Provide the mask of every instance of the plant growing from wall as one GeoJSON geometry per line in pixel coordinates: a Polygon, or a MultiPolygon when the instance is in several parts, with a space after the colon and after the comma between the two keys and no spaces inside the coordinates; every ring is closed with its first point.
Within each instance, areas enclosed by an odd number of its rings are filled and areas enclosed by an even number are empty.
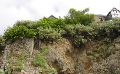
{"type": "Polygon", "coordinates": [[[42,73],[45,74],[51,74],[56,73],[56,70],[53,68],[49,67],[49,64],[48,66],[47,62],[45,58],[45,56],[48,52],[48,49],[46,48],[42,48],[40,52],[41,53],[36,54],[35,58],[34,59],[32,64],[36,67],[38,67],[42,69],[42,73]]]}
{"type": "MultiPolygon", "coordinates": [[[[20,50],[22,50],[21,53],[20,53],[16,55],[17,54],[12,51],[12,50],[8,53],[6,54],[8,54],[6,58],[7,59],[6,64],[7,62],[6,67],[6,73],[8,74],[12,74],[14,72],[21,72],[21,70],[24,70],[24,65],[26,58],[25,54],[22,49],[20,50]]],[[[19,50],[19,52],[20,52],[20,51],[19,50]]]]}

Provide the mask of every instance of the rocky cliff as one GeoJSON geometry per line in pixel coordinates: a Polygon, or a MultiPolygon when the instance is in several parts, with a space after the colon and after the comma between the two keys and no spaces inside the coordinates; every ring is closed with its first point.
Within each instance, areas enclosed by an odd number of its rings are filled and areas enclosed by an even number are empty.
{"type": "Polygon", "coordinates": [[[37,46],[41,48],[36,48],[35,42],[34,39],[24,39],[18,40],[12,43],[6,45],[5,52],[4,57],[5,55],[4,62],[4,71],[9,74],[120,74],[120,36],[113,41],[112,42],[98,41],[90,41],[86,43],[83,47],[79,48],[75,48],[70,41],[66,39],[62,39],[56,42],[50,43],[44,43],[38,44],[41,46],[37,46]],[[48,49],[45,51],[43,50],[48,49]]]}

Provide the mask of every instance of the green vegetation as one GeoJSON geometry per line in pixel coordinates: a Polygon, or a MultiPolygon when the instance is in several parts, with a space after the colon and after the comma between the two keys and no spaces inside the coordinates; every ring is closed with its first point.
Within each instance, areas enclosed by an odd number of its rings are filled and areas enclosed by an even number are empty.
{"type": "Polygon", "coordinates": [[[101,59],[105,59],[110,56],[110,55],[115,53],[115,51],[114,47],[112,43],[108,43],[104,42],[103,43],[99,45],[98,43],[98,46],[95,48],[98,48],[92,51],[92,52],[87,54],[89,58],[90,57],[92,60],[96,61],[100,61],[101,59]]]}
{"type": "Polygon", "coordinates": [[[39,28],[39,33],[38,31],[39,36],[39,40],[40,39],[43,41],[47,41],[47,42],[51,41],[55,41],[61,38],[61,34],[55,30],[51,28],[45,28],[47,29],[39,28]]]}
{"type": "Polygon", "coordinates": [[[118,36],[119,34],[120,36],[120,30],[119,32],[120,28],[120,25],[119,24],[115,24],[115,22],[113,21],[107,21],[109,22],[104,22],[100,24],[96,25],[90,25],[92,26],[94,30],[94,34],[93,35],[97,38],[101,39],[110,38],[108,39],[112,40],[118,36]]]}
{"type": "Polygon", "coordinates": [[[49,18],[45,18],[41,19],[37,21],[37,25],[40,27],[46,28],[50,28],[50,27],[55,29],[59,29],[64,27],[65,24],[63,19],[59,18],[60,19],[56,18],[57,19],[49,18]]]}
{"type": "Polygon", "coordinates": [[[79,24],[88,25],[94,21],[94,15],[90,14],[85,14],[90,10],[88,8],[83,10],[84,11],[78,11],[72,8],[73,9],[70,9],[67,16],[65,16],[65,23],[68,24],[79,24]]]}
{"type": "Polygon", "coordinates": [[[7,67],[6,72],[8,74],[13,74],[13,72],[21,72],[21,70],[24,70],[24,64],[26,60],[26,56],[27,57],[24,51],[23,50],[22,48],[20,53],[15,53],[14,51],[10,51],[10,54],[9,52],[7,58],[6,56],[7,61],[7,65],[6,69],[7,67]]]}
{"type": "Polygon", "coordinates": [[[93,37],[92,32],[95,30],[93,28],[89,26],[85,26],[80,24],[75,24],[77,25],[68,25],[65,27],[66,35],[65,36],[69,37],[72,41],[73,45],[76,47],[80,47],[85,44],[88,40],[92,39],[93,37]]]}
{"type": "Polygon", "coordinates": [[[33,23],[33,21],[25,20],[27,21],[17,21],[15,25],[14,23],[14,26],[24,26],[28,28],[32,28],[31,27],[33,23]]]}
{"type": "Polygon", "coordinates": [[[5,41],[1,35],[0,37],[0,54],[1,56],[3,49],[4,51],[5,45],[5,41]]]}
{"type": "Polygon", "coordinates": [[[34,31],[32,31],[32,30],[27,28],[27,27],[20,25],[22,26],[15,26],[12,28],[7,29],[5,33],[4,32],[4,36],[5,40],[10,40],[15,41],[16,39],[29,38],[33,38],[35,35],[34,31]]]}
{"type": "Polygon", "coordinates": [[[111,21],[107,21],[99,23],[95,23],[94,20],[94,15],[90,14],[88,14],[86,13],[90,10],[89,9],[81,10],[83,11],[78,11],[74,9],[70,9],[68,13],[63,19],[61,18],[43,18],[37,21],[18,21],[14,26],[14,27],[7,29],[4,35],[4,38],[7,42],[8,40],[15,41],[16,39],[25,38],[37,38],[44,42],[51,42],[56,41],[61,38],[66,38],[70,39],[75,47],[80,47],[84,45],[87,41],[94,40],[102,40],[111,41],[119,35],[120,35],[120,20],[116,19],[114,19],[111,21]]]}
{"type": "Polygon", "coordinates": [[[4,42],[4,38],[3,40],[2,36],[0,36],[0,44],[1,46],[4,42]]]}
{"type": "Polygon", "coordinates": [[[80,47],[84,45],[87,41],[87,39],[86,39],[82,36],[75,36],[73,40],[73,43],[75,47],[80,47]]]}
{"type": "Polygon", "coordinates": [[[0,70],[0,74],[5,74],[3,70],[1,68],[0,70]]]}
{"type": "Polygon", "coordinates": [[[42,73],[45,74],[43,73],[47,74],[45,73],[50,74],[56,73],[56,70],[53,68],[49,67],[49,64],[48,66],[46,59],[45,61],[45,56],[48,52],[48,49],[46,48],[45,48],[41,49],[41,50],[38,54],[37,53],[34,59],[32,64],[36,67],[42,68],[41,69],[42,73]]]}
{"type": "Polygon", "coordinates": [[[46,64],[47,64],[45,59],[44,56],[48,53],[48,49],[46,48],[44,49],[42,49],[41,53],[37,54],[34,59],[33,61],[33,65],[37,67],[39,67],[46,68],[46,64]]]}
{"type": "Polygon", "coordinates": [[[37,67],[41,66],[39,67],[45,68],[45,66],[46,68],[45,63],[46,65],[44,57],[40,54],[37,54],[33,62],[33,65],[37,67]]]}
{"type": "MultiPolygon", "coordinates": [[[[4,48],[5,42],[9,41],[13,42],[18,39],[31,38],[37,39],[43,42],[54,42],[62,38],[66,38],[67,39],[71,42],[74,47],[81,48],[83,45],[84,47],[86,43],[90,41],[102,41],[104,44],[97,48],[98,49],[91,52],[88,56],[92,57],[92,59],[98,60],[102,58],[103,59],[109,57],[113,52],[114,54],[113,49],[108,48],[111,47],[110,43],[116,38],[120,35],[120,19],[114,19],[111,21],[106,21],[98,23],[94,22],[94,15],[92,14],[88,14],[89,9],[87,9],[80,11],[74,9],[70,9],[67,15],[63,18],[43,18],[39,20],[35,21],[19,21],[15,23],[13,27],[7,29],[5,32],[3,37],[0,36],[0,51],[4,48]]],[[[19,72],[22,70],[24,70],[24,64],[26,61],[25,59],[29,56],[24,54],[26,53],[24,52],[18,53],[17,50],[15,54],[11,49],[11,54],[8,54],[7,61],[7,72],[8,74],[12,74],[13,71],[17,71],[19,72]]],[[[44,48],[39,51],[41,52],[36,53],[34,59],[33,57],[32,66],[33,66],[41,69],[42,73],[48,74],[52,74],[56,73],[56,71],[55,69],[50,67],[47,63],[45,56],[48,52],[48,49],[45,48],[44,50],[44,48]]],[[[0,74],[1,74],[2,71],[0,69],[0,74]]]]}

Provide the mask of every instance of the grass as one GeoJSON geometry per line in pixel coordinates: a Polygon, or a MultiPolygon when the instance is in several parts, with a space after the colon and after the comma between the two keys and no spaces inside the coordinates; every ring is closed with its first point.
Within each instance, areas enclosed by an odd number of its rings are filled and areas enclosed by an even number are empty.
{"type": "Polygon", "coordinates": [[[34,59],[32,64],[36,67],[40,67],[38,68],[42,69],[42,73],[45,74],[53,74],[57,72],[54,68],[49,67],[49,64],[48,66],[47,62],[45,58],[45,56],[48,52],[48,49],[46,48],[42,48],[40,52],[37,54],[36,55],[34,59]]]}

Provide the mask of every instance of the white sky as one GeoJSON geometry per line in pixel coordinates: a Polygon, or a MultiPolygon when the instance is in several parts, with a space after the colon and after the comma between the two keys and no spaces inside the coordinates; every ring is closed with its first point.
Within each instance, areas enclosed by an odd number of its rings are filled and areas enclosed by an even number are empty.
{"type": "Polygon", "coordinates": [[[80,10],[85,8],[89,8],[91,10],[88,12],[96,14],[101,14],[105,15],[114,7],[118,8],[119,10],[120,8],[120,0],[0,0],[0,35],[4,33],[4,31],[7,27],[11,26],[18,20],[37,20],[43,17],[44,16],[48,17],[48,16],[52,14],[57,17],[60,16],[65,16],[70,8],[74,8],[80,10]]]}

